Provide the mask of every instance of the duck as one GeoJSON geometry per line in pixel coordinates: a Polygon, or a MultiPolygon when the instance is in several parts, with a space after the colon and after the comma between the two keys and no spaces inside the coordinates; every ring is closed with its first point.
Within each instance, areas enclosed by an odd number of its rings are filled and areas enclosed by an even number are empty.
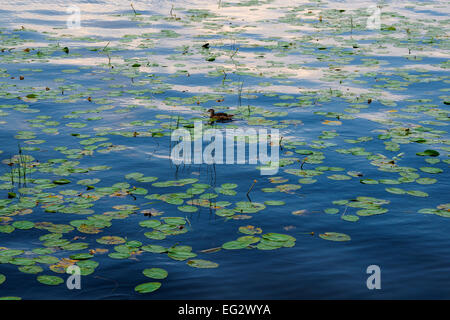
{"type": "Polygon", "coordinates": [[[210,115],[210,120],[213,121],[223,122],[226,121],[232,121],[234,116],[233,114],[222,113],[222,112],[217,113],[216,114],[214,109],[210,109],[207,111],[210,115]]]}

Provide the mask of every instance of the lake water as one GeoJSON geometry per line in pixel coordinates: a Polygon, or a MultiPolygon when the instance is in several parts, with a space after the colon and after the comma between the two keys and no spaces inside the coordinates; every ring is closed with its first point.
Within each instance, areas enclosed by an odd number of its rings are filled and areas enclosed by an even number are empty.
{"type": "Polygon", "coordinates": [[[442,299],[450,298],[450,273],[449,120],[449,6],[447,1],[362,1],[356,5],[351,1],[149,1],[17,1],[0,1],[0,296],[27,299],[442,299]],[[177,128],[191,129],[196,119],[208,127],[207,109],[235,114],[233,122],[213,124],[213,128],[278,129],[281,137],[279,172],[272,176],[261,175],[257,164],[172,164],[170,134],[177,128]],[[68,290],[65,269],[72,265],[81,267],[81,290],[68,290]],[[366,284],[370,264],[381,269],[381,289],[369,290],[366,284]],[[159,283],[137,288],[145,282],[159,283]]]}

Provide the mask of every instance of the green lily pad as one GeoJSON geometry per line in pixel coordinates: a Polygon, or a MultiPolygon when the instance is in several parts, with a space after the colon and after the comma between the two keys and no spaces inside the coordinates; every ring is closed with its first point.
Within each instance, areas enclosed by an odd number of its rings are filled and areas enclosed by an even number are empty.
{"type": "Polygon", "coordinates": [[[421,184],[425,185],[432,184],[433,184],[437,182],[437,179],[427,178],[420,178],[415,181],[415,182],[421,184]]]}
{"type": "Polygon", "coordinates": [[[411,191],[407,191],[406,193],[413,196],[420,197],[428,197],[429,195],[425,192],[414,190],[409,190],[411,191]]]}
{"type": "Polygon", "coordinates": [[[42,275],[43,276],[38,276],[37,279],[39,282],[48,285],[53,285],[51,286],[62,284],[60,283],[64,283],[64,280],[60,277],[56,276],[42,275]]]}
{"type": "Polygon", "coordinates": [[[221,185],[221,188],[224,189],[234,189],[239,185],[232,183],[225,183],[221,185]]]}
{"type": "Polygon", "coordinates": [[[333,175],[326,177],[333,180],[350,180],[351,178],[350,176],[338,174],[333,175]]]}
{"type": "Polygon", "coordinates": [[[135,287],[135,291],[141,293],[150,293],[157,290],[161,287],[161,283],[159,282],[147,282],[149,283],[144,283],[139,285],[135,287]]]}
{"type": "Polygon", "coordinates": [[[320,238],[331,241],[350,241],[351,239],[351,237],[347,235],[342,233],[330,232],[325,232],[327,233],[319,234],[319,236],[320,238]]]}
{"type": "Polygon", "coordinates": [[[276,233],[267,233],[262,236],[263,239],[275,242],[280,242],[284,243],[285,242],[295,241],[297,240],[293,237],[289,235],[282,234],[276,233]]]}
{"type": "Polygon", "coordinates": [[[181,206],[177,207],[177,209],[183,212],[188,212],[190,213],[198,211],[198,208],[193,206],[187,205],[183,205],[185,206],[181,206]]]}
{"type": "Polygon", "coordinates": [[[96,240],[98,243],[103,244],[113,244],[111,245],[121,244],[126,242],[126,240],[121,237],[115,236],[104,236],[96,240]]]}
{"type": "Polygon", "coordinates": [[[12,224],[16,229],[26,230],[30,229],[34,227],[34,223],[29,221],[17,221],[12,224]]]}
{"type": "Polygon", "coordinates": [[[110,256],[108,257],[115,259],[126,259],[130,257],[130,254],[125,252],[113,252],[107,255],[110,256]]]}
{"type": "Polygon", "coordinates": [[[262,232],[261,228],[256,228],[253,226],[249,225],[247,226],[243,226],[239,227],[239,232],[250,235],[258,234],[262,233],[262,232]]]}
{"type": "Polygon", "coordinates": [[[144,233],[145,236],[150,239],[158,240],[162,240],[166,238],[166,235],[162,232],[154,230],[154,231],[144,233]]]}
{"type": "Polygon", "coordinates": [[[197,259],[193,260],[189,260],[187,263],[189,266],[197,268],[216,268],[220,265],[219,264],[209,261],[200,259],[197,259]]]}
{"type": "Polygon", "coordinates": [[[215,214],[222,217],[230,217],[234,215],[235,213],[235,211],[230,209],[219,209],[217,210],[216,210],[215,214]]]}
{"type": "Polygon", "coordinates": [[[337,214],[339,211],[339,209],[335,208],[326,208],[324,211],[325,213],[330,214],[337,214]]]}
{"type": "Polygon", "coordinates": [[[278,242],[268,241],[263,239],[256,247],[260,250],[274,250],[282,248],[283,246],[282,244],[278,242]]]}
{"type": "Polygon", "coordinates": [[[168,272],[166,270],[159,268],[151,268],[149,269],[144,269],[143,272],[144,275],[150,278],[157,279],[164,279],[168,276],[168,272]]]}
{"type": "Polygon", "coordinates": [[[78,253],[80,254],[75,254],[70,256],[70,259],[77,260],[84,260],[89,259],[93,257],[93,255],[88,253],[78,253]]]}
{"type": "Polygon", "coordinates": [[[5,233],[11,233],[16,229],[11,225],[0,225],[0,232],[5,233]]]}
{"type": "Polygon", "coordinates": [[[385,188],[386,191],[390,193],[397,194],[405,194],[406,192],[406,191],[400,188],[396,188],[390,187],[392,188],[385,188]]]}
{"type": "Polygon", "coordinates": [[[359,181],[361,182],[359,183],[366,184],[378,184],[379,182],[379,181],[371,179],[363,179],[359,181]]]}
{"type": "Polygon", "coordinates": [[[71,181],[67,179],[61,179],[57,180],[54,180],[53,183],[58,185],[62,185],[71,183],[71,181]]]}
{"type": "Polygon", "coordinates": [[[15,265],[26,266],[34,265],[35,264],[35,260],[28,258],[20,257],[16,257],[12,259],[8,262],[15,265]]]}
{"type": "Polygon", "coordinates": [[[130,248],[138,248],[142,246],[142,243],[139,241],[134,240],[126,242],[125,246],[129,247],[130,248]]]}
{"type": "Polygon", "coordinates": [[[0,257],[2,256],[11,257],[20,255],[24,253],[24,251],[23,250],[11,249],[6,249],[8,250],[4,250],[0,251],[0,257]]]}
{"type": "Polygon", "coordinates": [[[435,157],[440,155],[440,153],[439,152],[434,150],[430,150],[428,149],[423,152],[415,153],[419,156],[428,156],[435,157]]]}
{"type": "Polygon", "coordinates": [[[264,204],[267,205],[276,206],[280,205],[284,205],[285,203],[284,201],[274,200],[268,200],[270,201],[265,201],[264,204]]]}
{"type": "Polygon", "coordinates": [[[238,241],[234,240],[236,241],[230,241],[223,244],[222,247],[223,249],[230,250],[243,249],[249,246],[251,244],[247,242],[238,241]]]}
{"type": "Polygon", "coordinates": [[[47,265],[58,263],[59,259],[58,258],[53,256],[52,256],[45,255],[41,256],[34,258],[34,261],[40,263],[45,264],[49,264],[47,265]]]}
{"type": "Polygon", "coordinates": [[[420,170],[427,173],[433,174],[442,173],[443,171],[442,169],[433,167],[421,167],[420,170]]]}
{"type": "Polygon", "coordinates": [[[142,246],[141,249],[148,252],[157,253],[164,253],[168,251],[168,249],[162,246],[158,245],[145,245],[147,246],[142,246]]]}
{"type": "Polygon", "coordinates": [[[174,226],[182,225],[186,224],[186,220],[184,218],[180,217],[163,217],[162,220],[164,220],[165,223],[174,226]]]}
{"type": "Polygon", "coordinates": [[[140,221],[139,224],[142,227],[149,228],[153,228],[157,227],[161,225],[161,222],[159,220],[151,219],[150,220],[140,221]]]}
{"type": "Polygon", "coordinates": [[[366,209],[358,210],[357,213],[360,216],[366,216],[377,215],[382,214],[388,212],[388,209],[382,208],[374,208],[372,209],[366,209]]]}
{"type": "Polygon", "coordinates": [[[239,237],[236,241],[244,242],[249,244],[253,244],[259,242],[260,240],[260,238],[259,237],[248,235],[250,236],[243,236],[239,237]]]}
{"type": "Polygon", "coordinates": [[[22,266],[18,268],[21,272],[29,274],[36,274],[42,272],[43,272],[43,268],[39,266],[22,266]]]}
{"type": "Polygon", "coordinates": [[[181,261],[189,259],[197,256],[197,254],[190,252],[185,251],[181,251],[175,250],[177,251],[169,250],[168,254],[168,258],[169,257],[175,260],[181,261]]]}
{"type": "Polygon", "coordinates": [[[351,222],[355,222],[359,220],[359,217],[354,215],[345,215],[340,217],[342,218],[340,219],[351,222]]]}

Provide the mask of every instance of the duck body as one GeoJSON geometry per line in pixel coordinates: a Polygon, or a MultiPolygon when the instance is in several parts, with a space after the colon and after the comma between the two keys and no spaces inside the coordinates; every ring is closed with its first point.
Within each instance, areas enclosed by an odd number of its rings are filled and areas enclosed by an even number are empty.
{"type": "Polygon", "coordinates": [[[209,109],[208,112],[210,116],[210,120],[212,121],[223,122],[228,121],[232,121],[234,116],[233,114],[222,113],[222,112],[217,113],[216,114],[214,109],[209,109]]]}

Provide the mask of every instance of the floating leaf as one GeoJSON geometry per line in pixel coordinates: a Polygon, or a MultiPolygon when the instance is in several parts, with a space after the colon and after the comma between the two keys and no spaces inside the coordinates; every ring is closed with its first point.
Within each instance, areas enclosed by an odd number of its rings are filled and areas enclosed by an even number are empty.
{"type": "Polygon", "coordinates": [[[327,233],[319,234],[319,236],[323,239],[333,241],[349,241],[351,240],[350,236],[347,235],[342,233],[330,232],[325,232],[327,233]]]}
{"type": "Polygon", "coordinates": [[[189,212],[189,213],[198,211],[198,208],[193,206],[186,205],[184,206],[177,207],[178,210],[185,212],[189,212]]]}
{"type": "Polygon", "coordinates": [[[34,227],[34,223],[29,221],[17,221],[12,224],[15,228],[19,229],[26,230],[30,229],[34,227]]]}
{"type": "Polygon", "coordinates": [[[159,268],[151,268],[149,269],[144,269],[143,272],[144,275],[150,278],[157,279],[164,279],[167,277],[168,273],[166,270],[159,268]]]}
{"type": "Polygon", "coordinates": [[[429,195],[425,192],[414,190],[409,190],[411,191],[407,191],[406,193],[413,196],[420,197],[428,197],[429,195]]]}
{"type": "Polygon", "coordinates": [[[383,208],[374,208],[372,209],[368,209],[358,210],[357,213],[360,216],[366,216],[377,215],[382,214],[388,212],[388,210],[383,208]]]}
{"type": "Polygon", "coordinates": [[[82,260],[89,259],[93,257],[93,255],[88,253],[78,253],[80,254],[75,254],[70,256],[70,259],[77,260],[82,260]]]}
{"type": "Polygon", "coordinates": [[[54,180],[53,183],[58,185],[62,185],[71,183],[71,181],[67,179],[61,179],[57,180],[54,180]]]}
{"type": "Polygon", "coordinates": [[[144,283],[139,285],[135,287],[135,291],[141,293],[150,293],[157,290],[161,287],[161,283],[159,282],[147,282],[149,283],[144,283]]]}
{"type": "Polygon", "coordinates": [[[234,189],[239,185],[232,183],[225,183],[221,185],[221,188],[224,189],[234,189]]]}
{"type": "Polygon", "coordinates": [[[340,219],[351,222],[355,222],[359,220],[359,217],[354,215],[344,215],[340,217],[342,218],[340,219]]]}
{"type": "Polygon", "coordinates": [[[5,233],[11,233],[16,229],[11,225],[0,225],[0,232],[5,233]]]}
{"type": "Polygon", "coordinates": [[[385,188],[386,191],[390,193],[397,194],[405,194],[406,192],[406,191],[400,188],[385,188]]]}
{"type": "Polygon", "coordinates": [[[189,266],[197,268],[216,268],[220,265],[219,264],[209,261],[205,260],[197,259],[193,260],[189,260],[187,263],[189,266]]]}
{"type": "Polygon", "coordinates": [[[344,175],[337,174],[333,175],[326,177],[333,180],[350,180],[351,178],[350,176],[344,175]]]}
{"type": "Polygon", "coordinates": [[[39,282],[48,285],[53,285],[51,286],[58,285],[64,282],[64,280],[60,277],[56,276],[42,275],[43,276],[38,276],[37,279],[39,282]]]}
{"type": "Polygon", "coordinates": [[[436,157],[440,155],[441,154],[437,151],[428,149],[423,152],[416,153],[417,155],[422,156],[427,156],[436,157]]]}
{"type": "Polygon", "coordinates": [[[436,179],[428,178],[420,178],[415,181],[415,182],[421,184],[425,185],[432,184],[436,183],[437,181],[436,179]]]}
{"type": "Polygon", "coordinates": [[[339,209],[335,208],[328,208],[324,210],[325,213],[330,214],[337,214],[339,211],[339,209]]]}
{"type": "Polygon", "coordinates": [[[157,220],[152,219],[150,220],[140,221],[139,224],[142,227],[151,228],[153,228],[157,227],[161,225],[161,222],[157,220]]]}
{"type": "Polygon", "coordinates": [[[120,252],[113,252],[107,255],[110,256],[108,257],[115,259],[126,259],[130,257],[130,253],[120,252]]]}
{"type": "Polygon", "coordinates": [[[276,242],[287,242],[294,241],[297,240],[293,237],[288,235],[276,233],[269,233],[262,235],[263,239],[276,242]]]}
{"type": "Polygon", "coordinates": [[[191,258],[198,256],[196,254],[188,251],[170,250],[169,249],[168,256],[169,257],[175,260],[181,261],[191,258]]]}
{"type": "Polygon", "coordinates": [[[124,243],[126,242],[125,239],[122,238],[117,236],[104,236],[96,240],[98,243],[103,244],[112,244],[114,245],[124,243]]]}
{"type": "Polygon", "coordinates": [[[248,226],[243,226],[239,227],[239,232],[246,234],[252,235],[257,234],[263,233],[261,228],[255,228],[255,227],[251,225],[246,225],[248,226]]]}
{"type": "Polygon", "coordinates": [[[274,200],[268,200],[270,201],[265,201],[264,204],[267,205],[276,206],[280,205],[284,205],[285,203],[284,201],[274,200]]]}
{"type": "Polygon", "coordinates": [[[443,171],[442,169],[433,167],[421,167],[420,170],[427,173],[433,174],[442,173],[443,171]]]}
{"type": "Polygon", "coordinates": [[[16,257],[12,259],[8,262],[15,265],[26,266],[34,265],[35,263],[36,262],[32,259],[21,257],[16,257]]]}
{"type": "Polygon", "coordinates": [[[147,246],[142,246],[142,248],[141,249],[148,252],[159,253],[164,253],[168,251],[168,249],[162,246],[158,245],[145,245],[147,246]]]}
{"type": "Polygon", "coordinates": [[[39,266],[21,266],[20,268],[19,266],[19,271],[24,272],[22,273],[32,274],[36,274],[42,272],[43,272],[43,268],[39,266]]]}
{"type": "Polygon", "coordinates": [[[147,232],[143,234],[148,238],[156,240],[161,240],[166,238],[166,235],[164,233],[154,230],[156,231],[147,232]]]}
{"type": "Polygon", "coordinates": [[[236,241],[231,241],[224,243],[222,246],[223,249],[230,250],[242,249],[248,247],[249,245],[249,243],[248,242],[236,241]]]}
{"type": "Polygon", "coordinates": [[[364,179],[360,180],[360,183],[365,184],[376,184],[380,183],[376,180],[370,179],[364,179]]]}

